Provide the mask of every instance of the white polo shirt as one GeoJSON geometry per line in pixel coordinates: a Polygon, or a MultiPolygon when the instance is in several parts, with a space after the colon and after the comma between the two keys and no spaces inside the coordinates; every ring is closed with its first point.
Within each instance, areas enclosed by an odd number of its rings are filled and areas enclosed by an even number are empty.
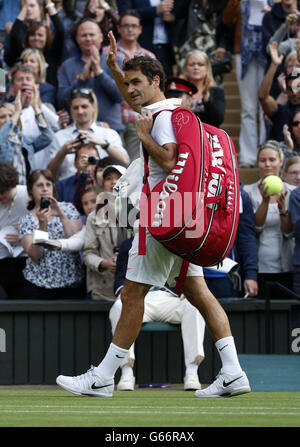
{"type": "MultiPolygon", "coordinates": [[[[74,124],[55,133],[55,137],[51,145],[41,151],[46,153],[47,160],[44,159],[43,164],[47,161],[46,165],[54,158],[60,149],[66,142],[76,138],[80,133],[75,124],[74,124]]],[[[94,122],[87,131],[95,134],[95,135],[103,140],[107,140],[110,144],[121,152],[127,154],[126,149],[122,145],[122,141],[118,133],[113,129],[100,126],[94,122]]],[[[59,181],[73,175],[77,172],[75,166],[74,167],[75,153],[66,154],[64,161],[61,166],[59,176],[59,181]]],[[[100,159],[108,156],[108,152],[100,146],[96,145],[100,159]]]]}
{"type": "Polygon", "coordinates": [[[16,225],[18,225],[19,220],[22,216],[26,214],[27,210],[27,205],[29,201],[29,197],[27,191],[27,187],[24,185],[17,185],[17,190],[16,195],[10,207],[3,205],[0,201],[0,231],[1,235],[0,240],[0,259],[2,259],[11,256],[5,242],[4,237],[6,233],[13,233],[9,227],[16,225]]]}

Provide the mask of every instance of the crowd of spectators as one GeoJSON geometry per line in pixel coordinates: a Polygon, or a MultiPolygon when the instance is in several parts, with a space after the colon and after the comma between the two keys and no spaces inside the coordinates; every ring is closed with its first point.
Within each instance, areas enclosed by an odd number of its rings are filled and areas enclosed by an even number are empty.
{"type": "Polygon", "coordinates": [[[223,76],[231,70],[234,62],[241,103],[241,122],[238,159],[240,168],[259,168],[259,181],[249,185],[241,185],[240,223],[235,244],[229,256],[238,262],[239,270],[229,274],[211,269],[204,270],[208,285],[218,298],[245,296],[265,296],[265,281],[276,281],[300,294],[300,270],[298,217],[300,208],[300,1],[294,0],[196,0],[0,0],[0,62],[1,66],[0,105],[0,299],[73,299],[116,300],[114,288],[118,251],[123,241],[131,237],[128,231],[109,221],[114,209],[113,186],[129,165],[139,157],[139,142],[135,127],[137,115],[123,99],[106,62],[109,47],[108,32],[112,30],[117,41],[119,66],[135,56],[146,55],[161,61],[168,78],[165,97],[175,96],[183,85],[188,99],[186,103],[204,122],[219,127],[223,125],[226,108],[223,76]],[[284,190],[278,195],[268,194],[262,181],[269,175],[282,176],[284,190]],[[35,244],[35,230],[47,232],[50,240],[57,242],[56,246],[35,244]]]}

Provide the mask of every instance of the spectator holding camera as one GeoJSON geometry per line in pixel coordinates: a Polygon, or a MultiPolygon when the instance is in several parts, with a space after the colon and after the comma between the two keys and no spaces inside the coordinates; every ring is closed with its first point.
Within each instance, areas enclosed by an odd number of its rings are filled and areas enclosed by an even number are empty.
{"type": "Polygon", "coordinates": [[[97,162],[99,161],[99,157],[97,149],[95,145],[90,143],[82,143],[78,148],[75,155],[74,165],[76,169],[76,173],[73,175],[57,182],[56,187],[57,185],[58,199],[59,201],[72,202],[81,214],[83,214],[80,200],[82,191],[89,187],[95,186],[95,178],[94,174],[97,162]]]}
{"type": "Polygon", "coordinates": [[[102,192],[97,196],[97,205],[96,210],[89,214],[86,225],[86,232],[83,253],[84,261],[87,267],[87,286],[88,296],[95,300],[106,300],[115,301],[114,288],[114,280],[116,268],[116,257],[120,246],[123,241],[129,237],[127,230],[117,225],[114,209],[115,199],[112,193],[113,187],[124,172],[125,168],[119,165],[111,165],[104,168],[102,175],[102,183],[98,186],[102,188],[102,192]]]}
{"type": "Polygon", "coordinates": [[[70,237],[81,229],[82,223],[78,212],[72,204],[64,202],[58,202],[55,197],[55,187],[51,170],[36,170],[28,177],[27,190],[31,199],[27,206],[28,212],[19,220],[19,236],[22,245],[28,257],[24,271],[25,284],[24,289],[24,298],[31,299],[66,299],[81,298],[83,291],[82,287],[84,275],[79,254],[53,251],[33,243],[33,230],[47,231],[50,239],[60,239],[70,237]]]}
{"type": "Polygon", "coordinates": [[[75,153],[79,146],[83,142],[95,144],[98,151],[98,157],[102,158],[108,155],[114,158],[116,163],[126,166],[129,164],[129,158],[127,152],[122,145],[121,139],[118,133],[112,129],[101,126],[96,122],[98,110],[98,104],[97,99],[94,93],[91,89],[81,88],[72,91],[70,107],[74,123],[70,126],[57,132],[53,141],[49,149],[49,154],[48,168],[58,180],[61,180],[75,174],[76,170],[74,163],[75,153]]]}

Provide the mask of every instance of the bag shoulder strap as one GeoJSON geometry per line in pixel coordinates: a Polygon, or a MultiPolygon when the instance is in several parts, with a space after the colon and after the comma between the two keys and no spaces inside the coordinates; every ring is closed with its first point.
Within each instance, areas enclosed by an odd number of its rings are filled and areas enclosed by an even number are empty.
{"type": "MultiPolygon", "coordinates": [[[[140,208],[139,231],[139,252],[138,250],[139,255],[146,255],[146,228],[143,216],[146,215],[147,199],[150,193],[150,189],[148,180],[149,174],[149,168],[148,164],[149,160],[149,154],[142,145],[142,150],[144,162],[144,168],[143,185],[141,193],[140,204],[140,208]]],[[[153,122],[161,112],[170,109],[164,109],[153,114],[153,122]]]]}

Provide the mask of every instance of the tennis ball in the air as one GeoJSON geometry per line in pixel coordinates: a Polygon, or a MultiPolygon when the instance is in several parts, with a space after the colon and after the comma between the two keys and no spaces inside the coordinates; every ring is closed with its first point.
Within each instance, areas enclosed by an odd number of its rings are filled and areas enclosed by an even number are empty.
{"type": "Polygon", "coordinates": [[[267,191],[266,189],[267,194],[278,194],[282,191],[283,187],[283,183],[280,177],[279,177],[275,175],[268,175],[263,181],[264,188],[265,187],[267,187],[267,191]]]}

